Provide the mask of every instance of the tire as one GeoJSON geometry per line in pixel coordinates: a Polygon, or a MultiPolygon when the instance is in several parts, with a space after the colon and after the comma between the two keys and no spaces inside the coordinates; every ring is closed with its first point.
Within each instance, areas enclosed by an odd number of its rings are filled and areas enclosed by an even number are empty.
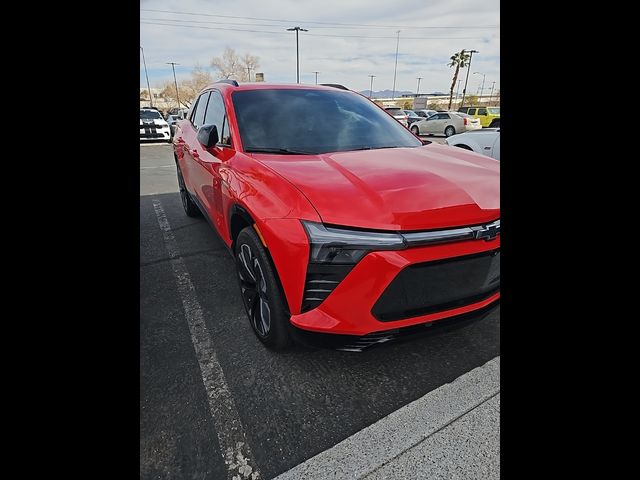
{"type": "Polygon", "coordinates": [[[450,125],[445,128],[444,133],[446,137],[449,137],[455,134],[456,132],[454,127],[450,125]]]}
{"type": "Polygon", "coordinates": [[[197,217],[201,215],[201,214],[197,206],[193,201],[189,193],[186,188],[182,174],[180,168],[178,164],[176,164],[177,170],[177,174],[181,198],[184,210],[187,216],[192,217],[197,217]]]}
{"type": "Polygon", "coordinates": [[[500,119],[494,119],[489,126],[489,128],[500,128],[500,119]]]}
{"type": "Polygon", "coordinates": [[[416,126],[412,126],[411,129],[412,133],[413,133],[417,136],[419,136],[419,128],[416,126]]]}
{"type": "Polygon", "coordinates": [[[289,316],[277,276],[268,254],[252,226],[243,229],[236,240],[235,251],[236,265],[241,296],[249,321],[254,333],[265,346],[273,350],[284,350],[291,344],[289,316]]]}

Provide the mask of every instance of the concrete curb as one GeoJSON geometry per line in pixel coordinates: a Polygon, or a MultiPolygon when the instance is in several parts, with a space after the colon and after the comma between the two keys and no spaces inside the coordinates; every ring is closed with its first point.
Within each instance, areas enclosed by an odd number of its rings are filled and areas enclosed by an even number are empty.
{"type": "MultiPolygon", "coordinates": [[[[392,467],[383,468],[395,459],[413,461],[411,456],[400,458],[404,455],[423,454],[424,449],[443,441],[444,436],[458,428],[468,427],[479,422],[486,426],[478,417],[491,408],[495,409],[495,402],[499,402],[500,380],[500,357],[496,357],[482,366],[468,372],[449,384],[444,385],[383,418],[332,447],[276,477],[276,480],[311,479],[347,479],[362,478],[376,472],[372,478],[394,478],[390,472],[394,471],[392,467]],[[478,410],[464,423],[451,424],[476,409],[478,410]],[[428,442],[424,440],[451,426],[450,430],[444,434],[428,442]],[[386,477],[379,472],[388,472],[386,477]],[[418,446],[412,453],[408,451],[418,446]],[[488,406],[481,406],[486,402],[488,406]]],[[[494,452],[495,446],[486,451],[494,452]]],[[[493,464],[499,463],[495,458],[493,464]]]]}

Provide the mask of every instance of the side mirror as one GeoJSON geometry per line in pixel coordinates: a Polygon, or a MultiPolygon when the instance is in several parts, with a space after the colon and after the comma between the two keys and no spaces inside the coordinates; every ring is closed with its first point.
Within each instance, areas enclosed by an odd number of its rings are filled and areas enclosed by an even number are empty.
{"type": "Polygon", "coordinates": [[[204,147],[208,149],[214,146],[219,142],[219,136],[216,125],[202,125],[198,130],[197,135],[197,139],[204,147]]]}

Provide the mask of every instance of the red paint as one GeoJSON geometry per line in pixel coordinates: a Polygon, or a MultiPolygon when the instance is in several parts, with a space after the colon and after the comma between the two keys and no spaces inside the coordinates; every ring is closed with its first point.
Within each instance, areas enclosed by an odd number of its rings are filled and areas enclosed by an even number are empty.
{"type": "Polygon", "coordinates": [[[348,334],[361,334],[432,321],[480,308],[500,297],[499,293],[481,303],[395,322],[379,322],[369,313],[380,294],[400,270],[409,264],[485,251],[499,247],[500,237],[492,241],[472,240],[398,251],[373,252],[365,256],[320,306],[304,314],[300,312],[309,253],[308,241],[300,220],[322,221],[328,224],[375,229],[404,231],[447,228],[487,223],[500,218],[499,189],[500,163],[472,152],[433,143],[422,147],[343,152],[313,155],[244,154],[233,107],[233,91],[277,88],[332,89],[320,86],[249,84],[236,87],[226,84],[216,84],[211,87],[223,95],[234,148],[204,148],[196,139],[196,132],[189,119],[178,122],[173,142],[177,160],[189,191],[196,195],[227,246],[232,246],[229,215],[234,204],[243,207],[251,216],[263,235],[283,288],[294,325],[307,330],[348,334]]]}

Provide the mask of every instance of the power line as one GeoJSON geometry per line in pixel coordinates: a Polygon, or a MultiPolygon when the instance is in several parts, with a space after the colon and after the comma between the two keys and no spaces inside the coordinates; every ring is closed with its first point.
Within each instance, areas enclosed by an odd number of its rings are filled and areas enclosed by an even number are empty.
{"type": "Polygon", "coordinates": [[[477,26],[461,26],[457,27],[453,26],[434,26],[408,27],[405,25],[385,25],[365,24],[349,23],[327,22],[314,21],[294,20],[285,20],[266,18],[235,16],[215,14],[188,12],[175,11],[152,9],[139,9],[142,11],[164,13],[184,15],[218,17],[250,20],[267,21],[272,21],[286,23],[299,23],[329,25],[352,26],[359,26],[379,28],[397,28],[444,29],[454,29],[458,28],[471,29],[499,28],[499,25],[477,26]]]}
{"type": "MultiPolygon", "coordinates": [[[[145,24],[165,26],[182,27],[216,30],[234,31],[260,33],[279,34],[287,33],[285,32],[245,29],[240,29],[217,27],[209,27],[197,25],[189,25],[166,23],[144,21],[140,21],[141,24],[145,24]]],[[[357,38],[380,39],[395,39],[395,36],[372,36],[350,35],[312,34],[308,32],[307,36],[329,37],[340,38],[357,38]]],[[[479,39],[484,37],[404,37],[402,38],[409,39],[423,40],[421,39],[460,40],[479,39]]]]}

